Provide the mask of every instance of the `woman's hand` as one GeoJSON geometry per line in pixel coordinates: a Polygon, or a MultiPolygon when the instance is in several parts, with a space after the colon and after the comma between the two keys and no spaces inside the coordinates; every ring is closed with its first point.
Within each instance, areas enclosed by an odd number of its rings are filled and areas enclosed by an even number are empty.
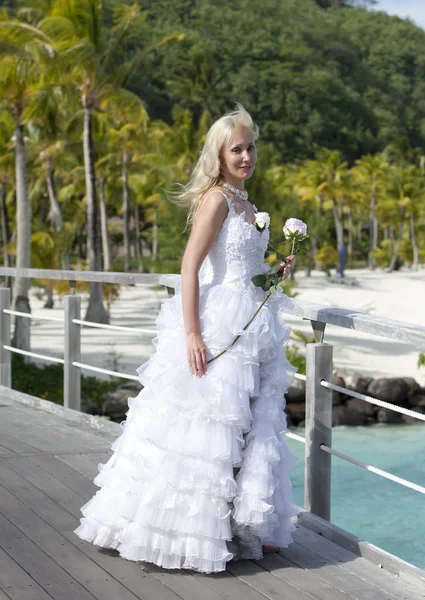
{"type": "Polygon", "coordinates": [[[295,258],[295,255],[291,255],[286,258],[287,262],[288,263],[283,262],[279,263],[282,269],[282,275],[281,280],[283,280],[287,278],[290,273],[292,264],[292,262],[295,258]]]}
{"type": "Polygon", "coordinates": [[[207,369],[206,349],[201,334],[187,334],[187,354],[189,367],[193,375],[200,377],[206,373],[207,369]]]}

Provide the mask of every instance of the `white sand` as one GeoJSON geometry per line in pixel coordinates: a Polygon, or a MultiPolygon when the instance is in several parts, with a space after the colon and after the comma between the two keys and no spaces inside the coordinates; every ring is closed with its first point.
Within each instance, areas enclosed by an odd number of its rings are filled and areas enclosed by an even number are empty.
{"type": "MultiPolygon", "coordinates": [[[[347,272],[347,277],[354,277],[360,285],[356,287],[331,283],[324,273],[313,272],[311,277],[307,278],[304,272],[297,274],[297,299],[310,301],[335,307],[349,309],[378,316],[425,326],[425,269],[417,272],[399,271],[389,274],[381,271],[353,270],[347,272]]],[[[414,377],[421,385],[425,387],[425,367],[418,369],[417,364],[419,353],[425,351],[425,347],[416,346],[376,336],[328,325],[326,329],[324,341],[334,344],[334,365],[341,372],[347,374],[357,373],[373,377],[388,377],[407,376],[414,377]]],[[[287,322],[296,330],[311,336],[312,330],[309,322],[288,315],[287,322]]]]}
{"type": "MultiPolygon", "coordinates": [[[[389,274],[378,271],[371,272],[364,270],[349,271],[347,275],[356,277],[360,284],[356,287],[331,284],[323,273],[314,273],[308,279],[302,271],[297,275],[299,299],[325,304],[417,324],[425,325],[425,269],[415,273],[405,271],[389,274]]],[[[421,384],[425,387],[425,368],[417,369],[419,351],[425,352],[425,347],[421,348],[395,341],[328,325],[325,334],[325,341],[334,344],[334,364],[339,371],[348,374],[357,373],[375,377],[384,376],[412,376],[421,384]]],[[[82,362],[134,375],[136,368],[146,360],[154,351],[151,341],[153,334],[135,334],[83,328],[82,335],[82,362]]],[[[155,330],[155,320],[162,301],[168,297],[165,291],[156,291],[144,286],[122,287],[120,297],[111,307],[111,324],[155,330]]],[[[60,323],[33,321],[32,332],[32,351],[63,357],[63,329],[60,323]]],[[[32,312],[37,315],[63,316],[63,306],[59,300],[53,310],[42,309],[43,303],[33,295],[31,299],[32,312]]],[[[288,314],[287,322],[297,331],[312,335],[310,323],[288,314]]],[[[85,298],[82,313],[84,317],[85,298]]]]}

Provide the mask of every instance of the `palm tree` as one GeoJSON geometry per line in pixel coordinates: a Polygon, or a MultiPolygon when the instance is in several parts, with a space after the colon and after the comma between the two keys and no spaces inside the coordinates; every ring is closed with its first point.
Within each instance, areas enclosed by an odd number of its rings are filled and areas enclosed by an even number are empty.
{"type": "MultiPolygon", "coordinates": [[[[8,267],[12,266],[11,257],[7,250],[7,246],[11,237],[7,202],[10,191],[14,195],[13,183],[14,175],[14,158],[13,154],[12,141],[14,130],[14,121],[12,116],[8,111],[4,110],[0,114],[0,227],[3,255],[3,260],[4,266],[8,267]]],[[[6,287],[11,287],[11,278],[7,279],[6,287]]]]}
{"type": "MultiPolygon", "coordinates": [[[[144,34],[147,26],[144,16],[137,5],[118,4],[114,8],[114,26],[108,33],[102,28],[101,7],[101,0],[83,0],[79,1],[57,0],[53,6],[49,18],[45,20],[50,33],[61,47],[64,72],[63,83],[73,86],[79,92],[83,111],[83,142],[85,173],[87,212],[87,240],[89,269],[98,270],[102,268],[101,246],[99,232],[99,213],[96,183],[95,158],[95,144],[93,132],[93,123],[94,115],[112,95],[116,97],[121,94],[126,94],[122,87],[127,78],[143,61],[151,48],[141,51],[126,62],[123,52],[127,35],[132,31],[144,34]]],[[[109,318],[103,304],[102,284],[91,282],[89,303],[85,318],[97,322],[107,322],[109,318]]],[[[169,36],[156,43],[155,47],[177,38],[169,36]]]]}
{"type": "MultiPolygon", "coordinates": [[[[32,92],[46,82],[52,65],[52,60],[56,55],[51,38],[39,27],[14,19],[8,19],[3,15],[0,25],[0,35],[3,39],[3,45],[0,51],[2,66],[0,73],[0,95],[3,105],[13,115],[14,125],[16,196],[17,209],[16,220],[17,248],[16,267],[25,268],[30,267],[31,251],[31,213],[28,195],[26,150],[24,128],[26,120],[25,109],[32,92]]],[[[16,277],[15,282],[13,308],[21,312],[30,312],[28,293],[29,283],[28,278],[16,277]]],[[[29,319],[16,317],[13,343],[16,347],[28,350],[30,346],[30,326],[29,319]]]]}
{"type": "Polygon", "coordinates": [[[378,233],[377,206],[379,192],[386,174],[388,168],[388,164],[380,153],[373,155],[366,155],[356,161],[356,165],[351,171],[354,176],[354,181],[364,189],[369,196],[369,241],[368,264],[370,269],[376,268],[376,260],[374,254],[379,244],[378,233]]]}
{"type": "Polygon", "coordinates": [[[139,157],[146,143],[148,116],[142,101],[139,97],[121,89],[118,95],[109,95],[103,104],[109,115],[113,126],[108,132],[111,142],[112,152],[119,153],[121,166],[122,198],[124,252],[125,259],[124,266],[125,271],[129,271],[130,253],[130,234],[129,230],[130,210],[129,166],[133,158],[133,154],[137,151],[139,157]]]}

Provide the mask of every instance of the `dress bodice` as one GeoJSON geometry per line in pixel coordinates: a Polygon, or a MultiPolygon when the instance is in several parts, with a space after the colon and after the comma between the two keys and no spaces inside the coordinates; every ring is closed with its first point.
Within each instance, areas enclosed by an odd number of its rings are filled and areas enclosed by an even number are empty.
{"type": "MultiPolygon", "coordinates": [[[[266,272],[269,268],[264,261],[264,256],[268,245],[270,233],[269,228],[270,216],[266,213],[262,213],[265,219],[265,228],[260,231],[255,225],[247,221],[245,211],[238,213],[232,200],[222,192],[228,204],[229,212],[200,270],[200,284],[224,285],[238,289],[254,292],[254,287],[250,279],[255,275],[266,272]]],[[[259,210],[253,205],[257,214],[259,210]]]]}

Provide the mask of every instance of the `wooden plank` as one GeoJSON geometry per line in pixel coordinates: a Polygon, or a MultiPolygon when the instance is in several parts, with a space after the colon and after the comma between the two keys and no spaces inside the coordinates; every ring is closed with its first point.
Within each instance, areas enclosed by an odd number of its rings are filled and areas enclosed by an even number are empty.
{"type": "Polygon", "coordinates": [[[357,600],[393,600],[394,596],[385,594],[371,583],[367,582],[348,571],[343,569],[340,564],[336,564],[328,560],[295,542],[287,548],[280,550],[280,554],[295,564],[308,570],[312,570],[315,576],[337,588],[341,591],[345,592],[357,600]]]}
{"type": "Polygon", "coordinates": [[[16,456],[16,453],[2,445],[0,445],[0,457],[16,456]]]}
{"type": "MultiPolygon", "coordinates": [[[[116,272],[85,271],[73,270],[60,270],[46,269],[26,268],[0,267],[0,275],[5,276],[35,278],[54,280],[76,281],[103,282],[117,283],[127,285],[139,284],[148,285],[159,284],[162,274],[154,274],[136,273],[132,274],[116,272]]],[[[169,274],[175,278],[180,276],[169,274]]]]}
{"type": "Polygon", "coordinates": [[[277,553],[271,553],[265,555],[261,561],[253,561],[257,564],[268,571],[274,576],[284,581],[296,589],[303,593],[312,600],[322,600],[326,598],[328,600],[349,600],[353,597],[327,582],[321,580],[315,576],[313,571],[308,571],[296,565],[277,553]]]}
{"type": "Polygon", "coordinates": [[[118,552],[102,549],[77,537],[72,531],[64,534],[68,541],[78,547],[82,553],[98,564],[115,578],[120,581],[141,600],[181,600],[182,597],[178,595],[172,590],[166,587],[152,575],[144,569],[145,563],[139,563],[119,557],[118,552]]]}
{"type": "Polygon", "coordinates": [[[37,488],[42,491],[53,500],[55,501],[73,515],[78,518],[81,516],[80,509],[85,502],[84,498],[75,492],[27,458],[23,457],[8,459],[7,464],[37,488]]]}
{"type": "Polygon", "coordinates": [[[30,460],[60,481],[83,498],[87,500],[91,498],[95,494],[98,489],[86,476],[82,475],[57,457],[48,455],[39,455],[30,457],[30,460]]]}
{"type": "MultiPolygon", "coordinates": [[[[43,600],[51,600],[51,596],[46,593],[31,576],[21,568],[4,550],[0,549],[0,587],[5,593],[4,598],[9,598],[12,600],[43,600]]],[[[0,594],[0,600],[2,597],[0,594]]]]}
{"type": "Polygon", "coordinates": [[[151,563],[143,563],[143,567],[147,572],[151,574],[166,587],[174,592],[179,596],[185,600],[223,600],[223,596],[218,593],[211,588],[202,583],[202,579],[193,577],[190,572],[183,570],[176,570],[164,569],[151,563]]]}
{"type": "Polygon", "coordinates": [[[330,522],[324,520],[317,516],[302,510],[298,519],[297,524],[322,536],[341,546],[372,563],[397,576],[404,576],[413,581],[425,589],[425,571],[422,570],[398,557],[389,553],[330,522]]]}
{"type": "Polygon", "coordinates": [[[202,583],[225,598],[233,600],[265,600],[266,596],[265,596],[236,577],[227,571],[211,574],[202,574],[191,571],[192,576],[201,580],[202,583]]]}
{"type": "MultiPolygon", "coordinates": [[[[404,595],[407,589],[413,600],[416,594],[420,593],[419,585],[416,590],[412,585],[401,583],[399,578],[392,574],[380,568],[372,563],[312,531],[299,525],[294,533],[294,539],[300,544],[332,562],[339,563],[342,568],[359,577],[366,581],[372,581],[374,585],[386,593],[398,598],[408,598],[404,595]]],[[[425,598],[425,591],[422,595],[416,597],[421,598],[425,598]]]]}
{"type": "Polygon", "coordinates": [[[78,581],[73,578],[53,560],[6,518],[0,513],[0,547],[20,566],[55,600],[93,600],[94,596],[85,589],[78,581]]]}
{"type": "Polygon", "coordinates": [[[419,343],[422,347],[425,340],[425,326],[381,317],[354,311],[349,309],[337,308],[319,304],[308,301],[295,300],[295,308],[291,312],[300,317],[358,331],[417,345],[419,343]]]}
{"type": "Polygon", "coordinates": [[[284,582],[274,577],[267,571],[254,562],[247,560],[233,561],[227,564],[227,570],[249,586],[261,593],[267,598],[271,600],[304,600],[309,598],[306,595],[284,582]]]}
{"type": "Polygon", "coordinates": [[[331,501],[331,455],[321,450],[320,445],[332,446],[332,392],[321,385],[321,380],[332,381],[332,361],[333,349],[332,345],[325,343],[307,344],[306,416],[305,435],[305,486],[304,503],[305,509],[325,519],[330,521],[331,501]]]}
{"type": "Polygon", "coordinates": [[[84,555],[62,535],[37,515],[33,510],[21,503],[10,493],[3,490],[0,511],[17,529],[37,546],[39,552],[41,551],[53,560],[76,581],[81,582],[92,595],[100,600],[136,600],[137,597],[112,577],[102,568],[84,555]]]}
{"type": "Polygon", "coordinates": [[[80,411],[81,409],[81,369],[73,365],[74,362],[81,362],[81,326],[73,322],[74,319],[81,320],[81,297],[77,295],[65,295],[64,320],[64,407],[80,411]]]}
{"type": "MultiPolygon", "coordinates": [[[[12,494],[50,525],[63,534],[68,541],[78,548],[81,552],[109,573],[142,600],[180,600],[180,597],[168,590],[152,576],[142,571],[139,564],[112,556],[102,554],[98,547],[83,541],[72,532],[78,526],[78,520],[67,511],[27,481],[20,475],[14,471],[6,464],[0,462],[0,481],[4,481],[12,494]]],[[[0,495],[3,490],[0,486],[0,495]]]]}
{"type": "Polygon", "coordinates": [[[36,513],[59,531],[66,531],[73,530],[77,522],[76,517],[71,514],[44,493],[34,486],[5,463],[0,460],[0,481],[2,484],[0,491],[5,488],[19,500],[31,508],[37,508],[36,513]]]}
{"type": "Polygon", "coordinates": [[[112,449],[110,452],[89,453],[86,453],[86,452],[82,455],[90,461],[97,466],[99,463],[104,464],[109,460],[113,453],[112,449]]]}
{"type": "MultiPolygon", "coordinates": [[[[39,453],[43,451],[42,449],[36,447],[29,444],[25,433],[26,442],[23,442],[22,439],[12,437],[7,433],[8,429],[8,425],[6,421],[2,421],[0,424],[0,430],[2,446],[16,454],[24,454],[39,453]]],[[[22,431],[21,436],[22,438],[22,431]]]]}
{"type": "Polygon", "coordinates": [[[94,463],[84,456],[80,454],[71,454],[69,455],[63,455],[57,456],[57,458],[77,471],[92,481],[98,473],[98,468],[94,463]]]}
{"type": "Polygon", "coordinates": [[[10,436],[20,439],[23,430],[25,430],[25,437],[31,445],[46,452],[54,453],[69,450],[77,451],[84,448],[87,452],[95,451],[100,447],[103,449],[105,445],[105,440],[94,434],[83,431],[79,431],[76,426],[72,427],[63,424],[60,417],[33,409],[17,410],[14,406],[11,411],[4,416],[4,424],[10,436]]]}

